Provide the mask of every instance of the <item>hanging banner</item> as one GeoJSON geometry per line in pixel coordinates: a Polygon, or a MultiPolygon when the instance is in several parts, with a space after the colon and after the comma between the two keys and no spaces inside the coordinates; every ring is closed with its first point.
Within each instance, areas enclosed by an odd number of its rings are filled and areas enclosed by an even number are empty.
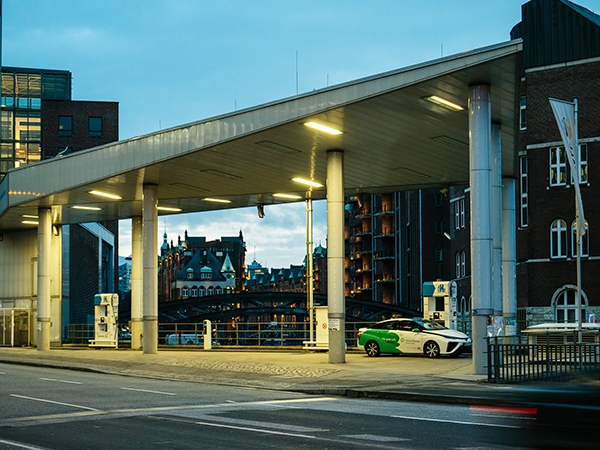
{"type": "Polygon", "coordinates": [[[585,221],[582,201],[580,189],[580,177],[579,156],[577,152],[579,152],[575,108],[575,103],[551,98],[549,99],[565,148],[570,167],[576,195],[577,208],[579,212],[576,224],[578,237],[585,235],[585,221]]]}

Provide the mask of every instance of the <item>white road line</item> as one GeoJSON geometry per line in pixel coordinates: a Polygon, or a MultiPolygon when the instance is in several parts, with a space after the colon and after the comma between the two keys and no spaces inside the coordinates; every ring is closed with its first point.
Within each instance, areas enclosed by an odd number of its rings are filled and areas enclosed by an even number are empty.
{"type": "Polygon", "coordinates": [[[265,429],[263,428],[271,429],[284,430],[288,432],[304,433],[315,432],[326,432],[330,429],[316,428],[311,428],[302,426],[260,421],[232,418],[208,414],[197,417],[198,420],[206,420],[211,422],[226,423],[224,424],[250,427],[254,427],[251,429],[265,429]]]}
{"type": "Polygon", "coordinates": [[[18,442],[0,439],[0,444],[5,444],[14,447],[21,448],[29,450],[49,450],[45,448],[32,445],[25,444],[18,442]]]}
{"type": "Polygon", "coordinates": [[[60,405],[66,406],[83,409],[93,411],[101,411],[97,409],[84,406],[66,403],[44,399],[30,397],[14,394],[10,394],[10,396],[18,398],[26,399],[31,400],[43,402],[60,405]]]}
{"type": "Polygon", "coordinates": [[[268,434],[282,435],[292,437],[296,437],[312,439],[316,439],[316,436],[290,433],[281,432],[269,430],[260,429],[244,427],[223,424],[204,422],[195,422],[196,424],[201,425],[215,427],[234,429],[244,431],[248,431],[261,433],[268,434]]]}
{"type": "Polygon", "coordinates": [[[175,396],[178,394],[173,393],[157,391],[141,389],[132,388],[122,387],[119,389],[126,390],[127,390],[139,392],[152,393],[156,394],[167,395],[175,396]]]}
{"type": "Polygon", "coordinates": [[[40,380],[47,381],[63,383],[70,384],[74,384],[81,385],[82,383],[80,382],[64,380],[53,379],[49,378],[40,378],[40,380]]]}
{"type": "Polygon", "coordinates": [[[420,417],[404,416],[392,415],[391,418],[397,418],[404,419],[425,421],[438,422],[459,424],[466,425],[486,426],[490,427],[511,428],[517,428],[515,429],[522,428],[519,426],[506,425],[500,424],[496,424],[465,421],[459,421],[442,419],[426,418],[420,417]]]}

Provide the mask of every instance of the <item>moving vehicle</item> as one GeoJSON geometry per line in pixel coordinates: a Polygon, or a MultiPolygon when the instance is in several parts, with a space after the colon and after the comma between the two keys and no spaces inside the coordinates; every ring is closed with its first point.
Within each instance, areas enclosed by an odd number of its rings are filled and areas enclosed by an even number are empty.
{"type": "Polygon", "coordinates": [[[465,334],[456,330],[451,330],[431,320],[418,318],[397,318],[387,320],[377,323],[370,327],[360,328],[358,332],[358,347],[366,352],[369,357],[376,357],[382,353],[403,354],[424,354],[428,357],[433,358],[442,355],[450,355],[457,356],[462,352],[471,350],[471,339],[465,334]]]}

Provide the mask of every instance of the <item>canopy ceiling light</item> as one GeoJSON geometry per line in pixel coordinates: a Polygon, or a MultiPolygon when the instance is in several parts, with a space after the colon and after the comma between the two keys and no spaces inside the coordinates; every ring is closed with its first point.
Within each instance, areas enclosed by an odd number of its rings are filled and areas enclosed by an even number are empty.
{"type": "Polygon", "coordinates": [[[310,121],[312,122],[308,122],[304,123],[305,126],[333,135],[338,135],[342,134],[342,131],[336,129],[331,127],[327,126],[314,122],[310,121]]]}
{"type": "Polygon", "coordinates": [[[285,199],[289,199],[296,200],[301,199],[304,197],[297,195],[293,194],[279,193],[275,193],[274,192],[273,197],[285,199]]]}
{"type": "Polygon", "coordinates": [[[457,104],[438,96],[434,95],[427,97],[425,97],[425,100],[446,108],[453,111],[460,111],[464,109],[463,107],[457,104]]]}
{"type": "Polygon", "coordinates": [[[204,198],[203,200],[205,201],[219,203],[231,203],[231,200],[214,198],[204,198]]]}
{"type": "Polygon", "coordinates": [[[85,210],[96,211],[100,211],[101,209],[100,207],[84,206],[72,206],[72,209],[85,210]]]}
{"type": "Polygon", "coordinates": [[[30,220],[25,220],[21,221],[22,224],[35,225],[39,225],[39,223],[38,221],[30,220]]]}
{"type": "Polygon", "coordinates": [[[169,207],[163,206],[159,206],[158,205],[157,210],[161,211],[172,212],[181,212],[182,210],[181,208],[169,207]]]}
{"type": "Polygon", "coordinates": [[[292,178],[292,182],[293,181],[313,187],[323,187],[323,184],[310,180],[302,178],[303,177],[296,177],[292,178]]]}
{"type": "Polygon", "coordinates": [[[104,192],[96,190],[91,190],[93,191],[89,191],[90,194],[102,197],[111,199],[118,200],[122,199],[122,197],[117,195],[104,192]]]}

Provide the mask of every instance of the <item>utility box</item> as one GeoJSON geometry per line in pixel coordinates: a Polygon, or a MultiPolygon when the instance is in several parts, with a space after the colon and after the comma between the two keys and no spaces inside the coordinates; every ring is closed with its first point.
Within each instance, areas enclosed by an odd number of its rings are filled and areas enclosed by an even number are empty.
{"type": "Polygon", "coordinates": [[[314,315],[315,335],[315,340],[303,341],[304,349],[321,350],[328,350],[329,346],[328,310],[328,306],[313,306],[314,315]]]}
{"type": "Polygon", "coordinates": [[[118,348],[118,329],[117,325],[118,317],[118,309],[119,299],[117,294],[111,293],[105,293],[94,295],[94,310],[95,314],[94,327],[94,333],[95,339],[89,341],[89,347],[109,347],[118,348]]]}
{"type": "Polygon", "coordinates": [[[455,282],[434,281],[436,282],[425,282],[423,285],[423,318],[432,320],[450,329],[457,330],[457,299],[456,297],[457,287],[455,282]]]}

